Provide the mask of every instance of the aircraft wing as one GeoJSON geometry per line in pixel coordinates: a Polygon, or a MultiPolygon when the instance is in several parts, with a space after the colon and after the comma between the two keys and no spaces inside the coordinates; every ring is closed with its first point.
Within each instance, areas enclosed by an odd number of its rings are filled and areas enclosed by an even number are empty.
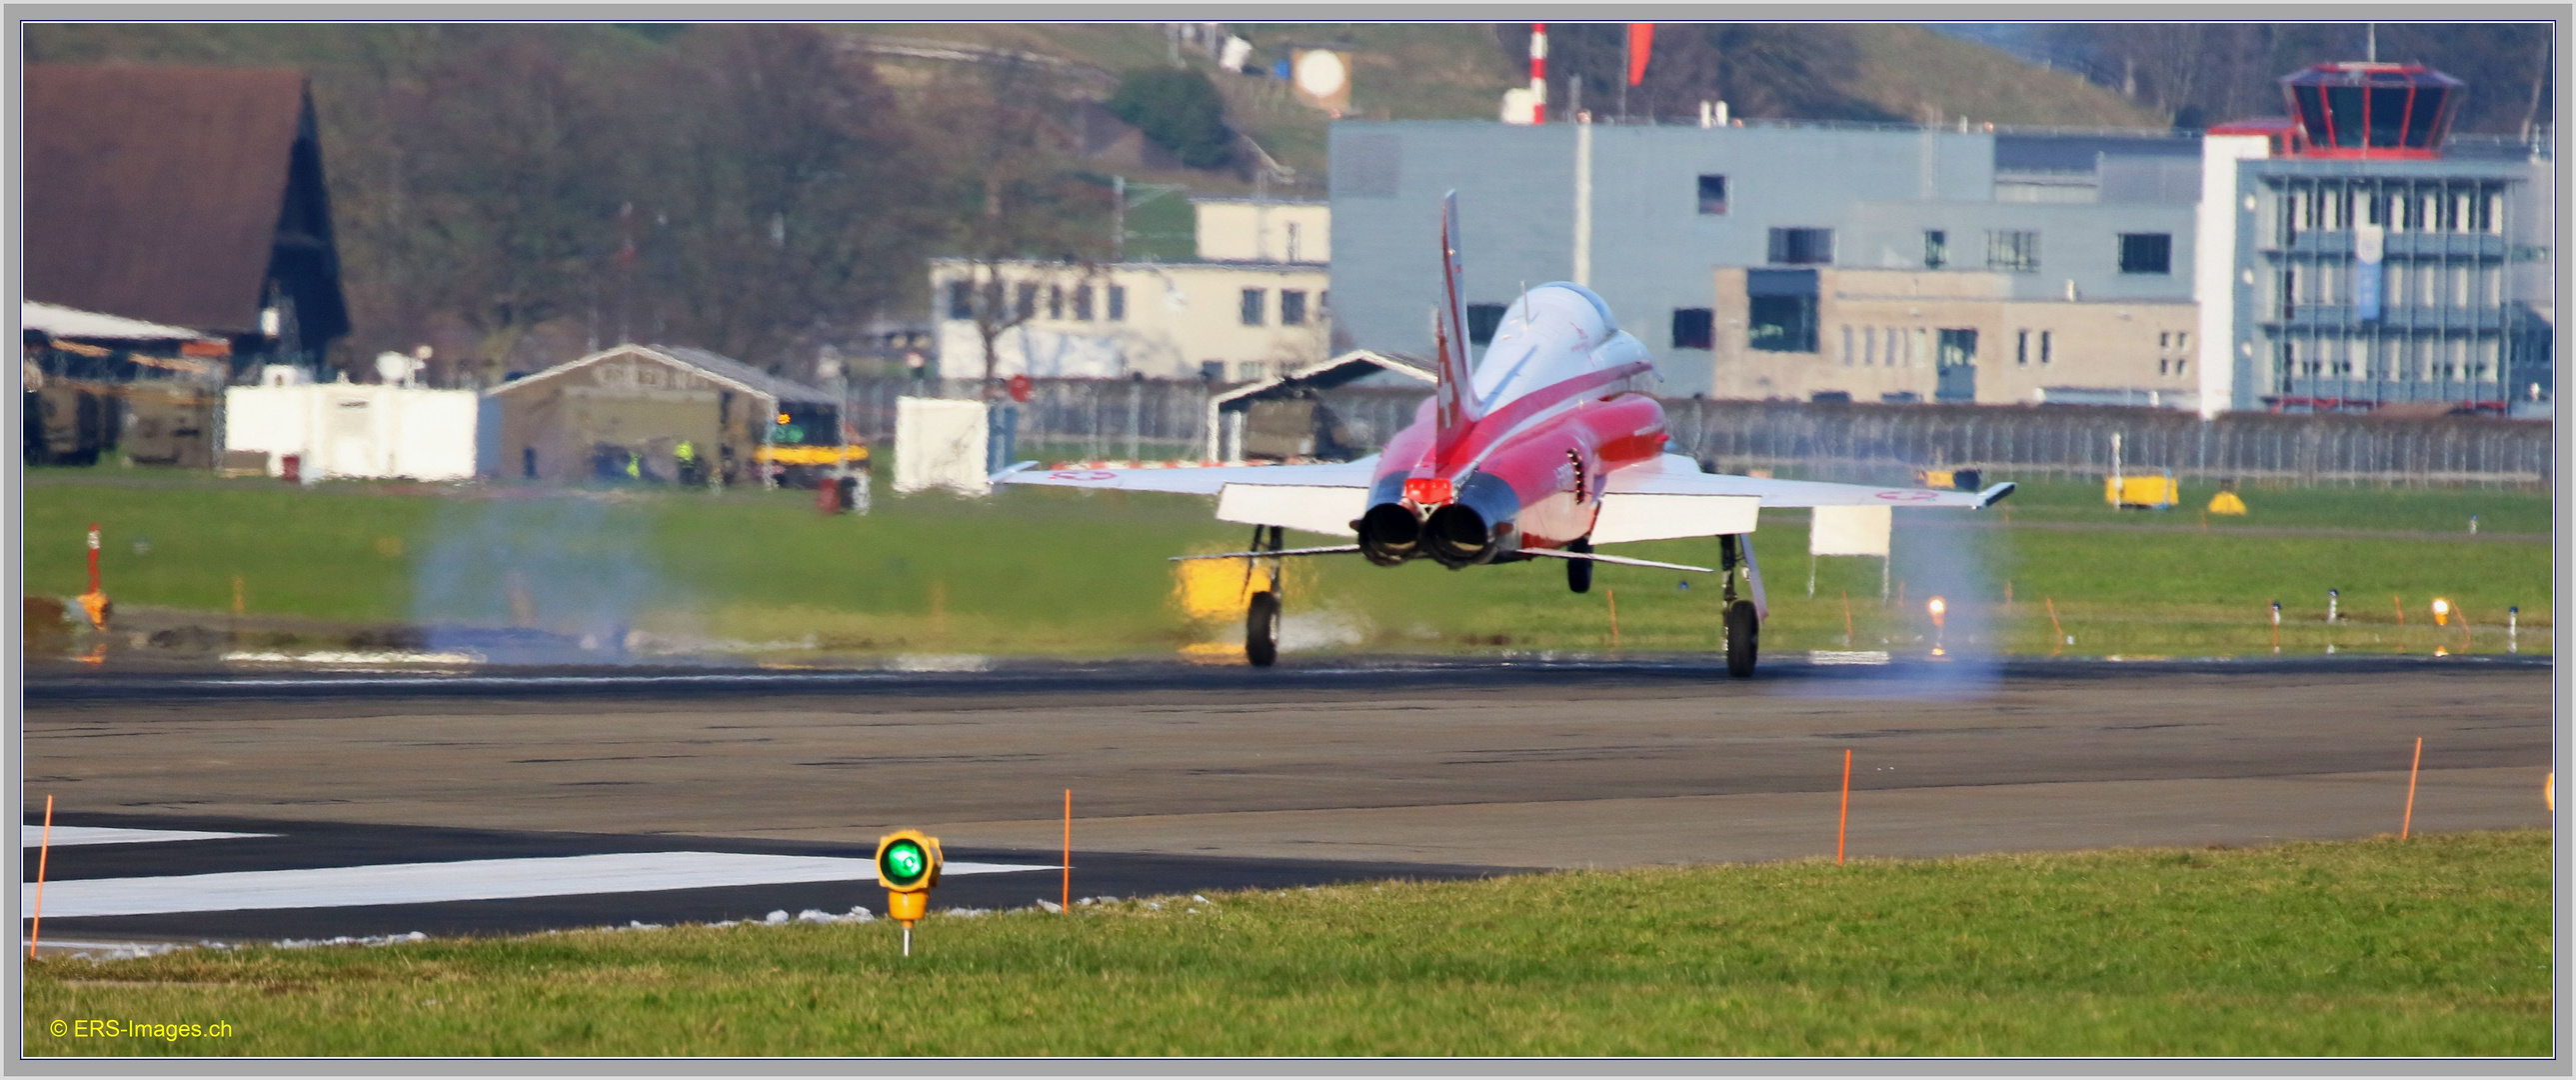
{"type": "Polygon", "coordinates": [[[1266,465],[1103,469],[1081,468],[1045,469],[1026,461],[992,475],[993,484],[1028,484],[1079,488],[1219,495],[1228,485],[1345,488],[1366,490],[1373,481],[1377,457],[1373,455],[1355,461],[1301,465],[1266,465]]]}
{"type": "Polygon", "coordinates": [[[1791,508],[1833,506],[1882,506],[1978,509],[1988,506],[2013,492],[2015,484],[2001,482],[1977,493],[1808,481],[1780,480],[1703,472],[1690,457],[1667,454],[1655,460],[1617,470],[1609,476],[1604,488],[1604,513],[1621,495],[1673,496],[1756,497],[1761,508],[1791,508]]]}
{"type": "Polygon", "coordinates": [[[1376,455],[1349,462],[1297,465],[1130,469],[1040,469],[1027,462],[995,474],[992,482],[1083,488],[1219,495],[1216,518],[1223,521],[1278,526],[1329,535],[1356,536],[1351,523],[1365,511],[1367,492],[1375,477],[1376,455]]]}

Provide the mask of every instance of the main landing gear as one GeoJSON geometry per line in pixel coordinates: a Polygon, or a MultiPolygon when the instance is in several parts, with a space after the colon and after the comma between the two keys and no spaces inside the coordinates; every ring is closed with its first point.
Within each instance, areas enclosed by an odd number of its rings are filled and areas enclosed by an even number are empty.
{"type": "Polygon", "coordinates": [[[1721,546],[1721,572],[1723,576],[1724,641],[1727,666],[1730,675],[1739,678],[1749,677],[1754,671],[1758,655],[1759,618],[1754,604],[1750,600],[1738,598],[1737,589],[1738,536],[1722,534],[1719,538],[1721,546]]]}
{"type": "MultiPolygon", "coordinates": [[[[1252,593],[1247,610],[1245,652],[1247,661],[1254,667],[1272,667],[1277,657],[1281,612],[1281,595],[1284,576],[1282,558],[1271,557],[1246,559],[1246,585],[1256,568],[1267,574],[1265,590],[1252,593]]],[[[1284,530],[1281,526],[1255,526],[1250,550],[1258,552],[1277,552],[1284,549],[1284,530]]]]}
{"type": "MultiPolygon", "coordinates": [[[[1594,565],[1591,559],[1567,559],[1566,563],[1567,583],[1571,592],[1578,594],[1588,593],[1592,581],[1594,565]]],[[[1580,555],[1589,555],[1594,551],[1588,536],[1568,542],[1566,551],[1580,555]]]]}

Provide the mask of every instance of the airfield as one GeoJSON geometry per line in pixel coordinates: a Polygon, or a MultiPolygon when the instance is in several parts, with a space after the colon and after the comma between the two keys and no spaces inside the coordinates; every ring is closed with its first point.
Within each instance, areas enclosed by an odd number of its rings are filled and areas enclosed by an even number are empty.
{"type": "Polygon", "coordinates": [[[1715,656],[1292,657],[1271,671],[1161,661],[996,663],[965,671],[746,672],[693,669],[515,669],[331,676],[33,671],[25,708],[26,823],[57,794],[56,828],[238,834],[54,845],[42,934],[74,951],[122,942],[280,941],[750,920],[884,906],[883,892],[861,874],[878,835],[905,826],[939,835],[959,867],[934,896],[933,909],[1010,909],[1060,897],[1065,790],[1072,790],[1072,896],[1142,897],[1406,878],[1476,877],[1555,869],[1795,860],[1835,855],[1845,752],[1852,752],[1846,850],[1855,858],[2133,847],[2239,846],[2390,834],[2546,827],[2540,786],[2551,752],[2549,658],[2389,656],[2174,660],[1767,657],[1757,679],[1732,681],[1715,656]],[[2424,740],[2408,818],[2411,753],[2424,740]]]}

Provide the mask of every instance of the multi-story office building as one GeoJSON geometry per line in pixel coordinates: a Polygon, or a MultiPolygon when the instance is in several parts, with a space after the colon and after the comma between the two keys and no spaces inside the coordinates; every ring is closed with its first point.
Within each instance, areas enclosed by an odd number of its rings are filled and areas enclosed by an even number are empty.
{"type": "MultiPolygon", "coordinates": [[[[1005,310],[994,322],[1005,327],[994,342],[994,374],[1045,377],[1195,379],[1249,382],[1325,357],[1333,339],[1325,262],[1330,258],[1329,207],[1321,203],[1250,199],[1194,199],[1197,260],[1180,262],[1130,261],[1084,266],[1021,260],[999,266],[1005,310]]],[[[952,377],[980,377],[984,361],[976,307],[988,293],[981,286],[991,269],[961,258],[938,258],[929,265],[942,370],[952,377]]]]}
{"type": "Polygon", "coordinates": [[[2549,165],[2527,145],[2445,139],[2434,72],[2350,64],[2286,79],[2294,95],[2315,83],[2293,132],[2223,128],[2210,135],[1779,123],[1744,126],[1344,122],[1331,129],[1335,326],[1356,346],[1425,354],[1438,287],[1437,204],[1443,191],[1459,191],[1471,337],[1481,337],[1521,287],[1564,278],[1593,287],[1652,353],[1666,394],[1982,402],[2123,401],[2203,411],[2547,398],[2551,305],[2549,165]],[[2382,70],[2410,70],[2423,88],[2401,118],[2382,70]],[[2384,274],[2375,310],[2359,302],[2366,254],[2384,274]],[[2375,110],[2355,121],[2337,120],[2334,110],[2354,101],[2375,110]]]}
{"type": "Polygon", "coordinates": [[[2327,64],[2283,79],[2295,114],[2281,123],[2224,125],[2207,136],[2200,220],[2202,250],[2222,254],[2199,267],[2201,391],[2204,412],[2251,408],[2330,409],[2428,402],[2527,412],[2553,396],[2552,163],[2535,156],[2536,146],[2445,139],[2462,85],[2418,65],[2327,64]]]}

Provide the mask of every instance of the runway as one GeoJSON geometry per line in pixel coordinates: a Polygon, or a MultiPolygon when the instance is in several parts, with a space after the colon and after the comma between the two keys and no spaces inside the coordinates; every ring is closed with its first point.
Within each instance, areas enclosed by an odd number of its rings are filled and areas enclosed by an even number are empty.
{"type": "Polygon", "coordinates": [[[2432,831],[2547,825],[2539,789],[2552,754],[2548,660],[2497,657],[1843,665],[1766,660],[1761,678],[1736,682],[1702,659],[1520,658],[1289,664],[1268,671],[1171,663],[986,665],[980,670],[801,673],[575,670],[302,679],[113,672],[30,684],[25,727],[27,823],[56,796],[56,828],[182,830],[216,836],[55,846],[45,932],[75,939],[268,940],[411,933],[446,934],[882,911],[883,895],[858,869],[882,832],[910,825],[942,837],[953,860],[996,868],[949,877],[934,902],[951,907],[1020,907],[1058,895],[1063,791],[1073,790],[1074,895],[1172,895],[1401,876],[1468,876],[1549,868],[1831,856],[1845,749],[1853,752],[1848,850],[1858,857],[2149,845],[2237,844],[2392,833],[2401,825],[2414,738],[2425,739],[2411,828],[2432,831]]]}

